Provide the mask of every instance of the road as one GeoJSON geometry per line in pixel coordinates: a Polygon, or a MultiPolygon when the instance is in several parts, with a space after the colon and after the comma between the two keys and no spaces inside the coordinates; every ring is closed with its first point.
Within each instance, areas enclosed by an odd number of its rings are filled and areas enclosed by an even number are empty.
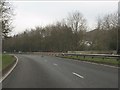
{"type": "Polygon", "coordinates": [[[47,56],[42,57],[39,55],[15,55],[17,56],[19,60],[17,65],[15,69],[13,71],[3,82],[3,88],[117,88],[118,86],[118,69],[116,68],[100,65],[92,64],[80,61],[73,60],[69,59],[65,59],[57,57],[47,56]]]}

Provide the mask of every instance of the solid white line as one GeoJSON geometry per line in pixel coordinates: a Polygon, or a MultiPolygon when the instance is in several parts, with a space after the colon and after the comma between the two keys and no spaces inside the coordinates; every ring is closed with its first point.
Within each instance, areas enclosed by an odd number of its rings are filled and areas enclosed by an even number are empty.
{"type": "Polygon", "coordinates": [[[85,78],[84,77],[74,72],[72,72],[73,74],[81,78],[85,78]]]}
{"type": "Polygon", "coordinates": [[[97,65],[101,65],[107,67],[115,68],[119,68],[120,67],[114,66],[113,66],[105,64],[96,63],[92,62],[82,61],[83,62],[93,64],[97,65]]]}
{"type": "Polygon", "coordinates": [[[54,63],[53,65],[57,66],[59,64],[54,63]]]}
{"type": "Polygon", "coordinates": [[[14,55],[15,59],[16,57],[16,62],[10,70],[0,79],[0,83],[4,80],[6,79],[4,78],[8,78],[7,77],[13,70],[16,66],[18,62],[18,58],[14,55]]]}

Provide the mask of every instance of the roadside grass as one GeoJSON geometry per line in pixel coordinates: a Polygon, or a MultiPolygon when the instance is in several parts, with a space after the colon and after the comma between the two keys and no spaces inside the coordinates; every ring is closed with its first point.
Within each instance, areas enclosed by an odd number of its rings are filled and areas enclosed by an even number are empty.
{"type": "Polygon", "coordinates": [[[14,57],[11,55],[3,54],[2,57],[2,70],[6,68],[15,61],[15,57],[14,57]]]}
{"type": "Polygon", "coordinates": [[[120,66],[120,60],[118,60],[115,58],[107,58],[97,57],[93,57],[85,56],[87,57],[81,56],[62,56],[62,58],[65,58],[78,60],[85,61],[98,63],[103,64],[111,65],[116,66],[120,66]]]}

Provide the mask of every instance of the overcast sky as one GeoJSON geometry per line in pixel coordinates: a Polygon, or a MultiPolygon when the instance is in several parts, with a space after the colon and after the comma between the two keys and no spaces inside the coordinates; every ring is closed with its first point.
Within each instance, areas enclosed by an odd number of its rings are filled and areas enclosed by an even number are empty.
{"type": "Polygon", "coordinates": [[[82,13],[83,15],[87,20],[88,24],[91,29],[94,28],[95,24],[95,23],[97,16],[103,16],[103,15],[117,11],[118,7],[118,2],[117,0],[115,1],[12,1],[13,5],[15,8],[14,12],[15,14],[13,24],[15,28],[14,29],[12,33],[12,34],[16,34],[22,32],[26,29],[29,28],[33,28],[37,26],[43,26],[54,23],[54,22],[58,20],[58,21],[62,20],[62,19],[67,17],[68,13],[76,11],[76,10],[82,13]]]}

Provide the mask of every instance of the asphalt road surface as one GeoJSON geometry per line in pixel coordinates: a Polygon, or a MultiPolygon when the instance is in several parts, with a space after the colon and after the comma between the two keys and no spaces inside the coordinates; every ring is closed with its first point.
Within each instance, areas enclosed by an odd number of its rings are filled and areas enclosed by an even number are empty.
{"type": "Polygon", "coordinates": [[[15,69],[13,71],[3,82],[3,88],[118,88],[118,69],[116,68],[100,65],[93,64],[74,60],[61,58],[57,57],[47,56],[42,57],[39,55],[15,55],[17,56],[19,60],[17,65],[15,69]]]}

